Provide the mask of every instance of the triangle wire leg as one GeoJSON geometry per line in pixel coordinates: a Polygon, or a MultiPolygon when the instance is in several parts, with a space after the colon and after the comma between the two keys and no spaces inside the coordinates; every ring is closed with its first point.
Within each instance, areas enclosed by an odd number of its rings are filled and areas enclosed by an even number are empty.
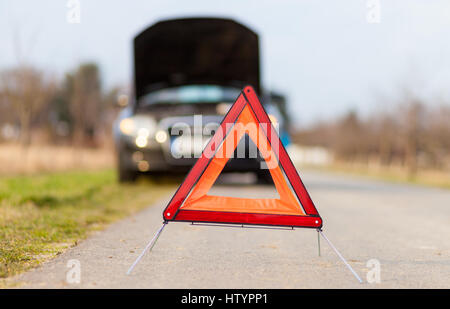
{"type": "Polygon", "coordinates": [[[128,276],[143,257],[147,251],[151,251],[153,247],[158,239],[164,228],[167,224],[167,222],[164,222],[162,226],[159,229],[151,240],[143,250],[142,252],[135,261],[132,265],[127,272],[127,274],[128,276]]]}
{"type": "Polygon", "coordinates": [[[348,263],[345,259],[339,252],[336,248],[326,236],[321,229],[318,229],[319,232],[324,238],[330,246],[335,252],[338,256],[352,273],[355,277],[360,283],[363,283],[362,279],[359,276],[348,263]]]}
{"type": "Polygon", "coordinates": [[[317,233],[318,247],[318,255],[320,258],[321,254],[320,241],[320,231],[321,230],[317,229],[317,233]]]}

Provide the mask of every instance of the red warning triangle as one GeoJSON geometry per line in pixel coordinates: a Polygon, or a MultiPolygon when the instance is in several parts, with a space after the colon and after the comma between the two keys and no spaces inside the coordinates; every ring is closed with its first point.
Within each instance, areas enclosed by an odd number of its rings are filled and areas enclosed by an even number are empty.
{"type": "Polygon", "coordinates": [[[206,146],[201,156],[197,161],[163,212],[164,221],[178,221],[220,223],[283,226],[318,228],[322,228],[322,220],[277,134],[269,118],[252,87],[247,86],[241,93],[206,146]],[[279,199],[256,199],[216,196],[208,195],[208,192],[222,171],[226,163],[232,157],[239,141],[247,134],[257,147],[265,161],[280,197],[279,199]]]}

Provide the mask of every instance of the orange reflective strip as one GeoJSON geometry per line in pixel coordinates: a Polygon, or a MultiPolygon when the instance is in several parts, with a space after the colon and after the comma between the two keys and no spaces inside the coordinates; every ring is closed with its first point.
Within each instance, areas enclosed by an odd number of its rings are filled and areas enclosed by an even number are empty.
{"type": "Polygon", "coordinates": [[[235,212],[300,215],[304,215],[302,208],[290,189],[277,162],[276,166],[268,169],[271,175],[279,195],[281,199],[257,199],[239,198],[216,196],[211,196],[207,194],[219,176],[225,165],[236,149],[238,143],[246,132],[257,147],[264,158],[276,158],[274,153],[263,131],[260,127],[252,110],[247,105],[243,110],[232,130],[226,137],[197,183],[190,195],[185,202],[180,208],[194,210],[203,210],[235,212]],[[251,124],[255,125],[255,130],[251,130],[251,124]]]}
{"type": "Polygon", "coordinates": [[[269,214],[298,215],[304,215],[302,211],[297,206],[287,203],[280,199],[259,199],[241,198],[206,195],[194,201],[192,201],[187,207],[183,206],[180,209],[187,210],[221,211],[226,212],[254,213],[269,214]]]}

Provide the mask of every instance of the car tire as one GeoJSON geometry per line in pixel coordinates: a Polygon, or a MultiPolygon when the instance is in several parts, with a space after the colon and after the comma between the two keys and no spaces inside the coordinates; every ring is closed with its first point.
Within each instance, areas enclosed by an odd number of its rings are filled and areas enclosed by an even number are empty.
{"type": "Polygon", "coordinates": [[[139,173],[136,171],[128,169],[125,165],[124,162],[123,154],[119,151],[118,162],[118,180],[120,183],[133,182],[137,179],[139,173]]]}
{"type": "Polygon", "coordinates": [[[121,169],[119,167],[118,178],[120,183],[134,182],[137,179],[138,173],[134,171],[127,170],[121,169]]]}
{"type": "Polygon", "coordinates": [[[265,169],[261,169],[256,172],[257,182],[257,184],[268,185],[274,184],[273,183],[272,177],[269,170],[265,169]]]}

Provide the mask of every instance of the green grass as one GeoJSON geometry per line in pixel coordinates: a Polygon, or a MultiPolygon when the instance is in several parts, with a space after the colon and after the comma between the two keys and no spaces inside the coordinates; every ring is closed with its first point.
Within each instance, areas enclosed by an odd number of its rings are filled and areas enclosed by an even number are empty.
{"type": "Polygon", "coordinates": [[[176,187],[172,184],[140,180],[137,184],[121,185],[117,183],[114,170],[84,172],[82,171],[29,176],[20,176],[0,178],[0,284],[3,279],[15,275],[63,252],[66,248],[76,245],[78,241],[87,237],[91,231],[102,229],[105,225],[130,214],[149,205],[164,194],[168,193],[176,187]]]}
{"type": "Polygon", "coordinates": [[[435,187],[446,189],[450,189],[450,173],[448,172],[436,170],[420,170],[413,175],[409,175],[405,169],[397,168],[385,168],[387,167],[370,168],[362,166],[354,166],[347,164],[339,163],[341,164],[335,164],[322,168],[322,170],[346,174],[356,175],[367,178],[374,179],[396,183],[404,183],[424,186],[435,187]]]}

